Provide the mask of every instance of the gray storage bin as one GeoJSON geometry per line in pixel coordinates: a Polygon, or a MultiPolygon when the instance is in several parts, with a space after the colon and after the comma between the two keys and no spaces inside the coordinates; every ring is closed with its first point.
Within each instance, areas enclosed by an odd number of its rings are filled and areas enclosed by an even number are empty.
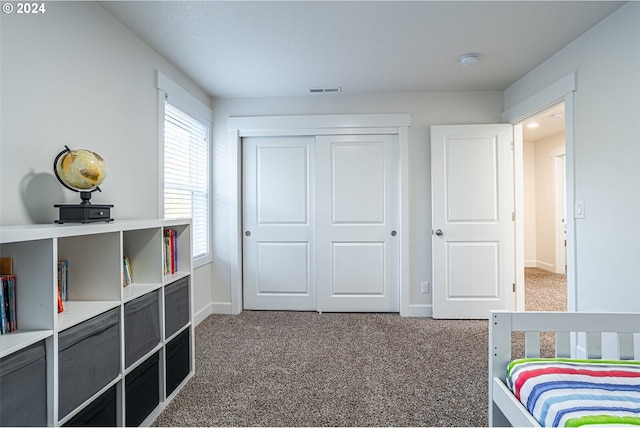
{"type": "Polygon", "coordinates": [[[184,379],[187,377],[191,370],[190,329],[186,329],[166,344],[166,392],[167,396],[171,395],[184,379]]]}
{"type": "Polygon", "coordinates": [[[136,299],[125,304],[124,309],[125,345],[125,365],[128,367],[149,352],[160,343],[161,337],[160,330],[159,307],[159,289],[136,299]]]}
{"type": "Polygon", "coordinates": [[[159,352],[154,354],[129,373],[125,379],[125,394],[126,398],[125,426],[140,426],[149,415],[156,409],[160,402],[160,374],[159,363],[160,359],[159,352]]]}
{"type": "Polygon", "coordinates": [[[0,426],[45,426],[47,422],[47,386],[45,341],[41,341],[7,356],[0,360],[0,426]]]}
{"type": "Polygon", "coordinates": [[[189,276],[165,286],[164,294],[165,298],[165,339],[168,338],[179,330],[189,322],[189,276]]]}
{"type": "Polygon", "coordinates": [[[76,427],[113,427],[118,426],[118,414],[117,410],[118,406],[117,399],[118,396],[116,388],[119,385],[114,385],[93,401],[64,424],[63,426],[76,427]]]}
{"type": "Polygon", "coordinates": [[[58,375],[59,379],[59,418],[62,418],[113,380],[119,375],[120,369],[119,330],[119,307],[107,312],[61,332],[58,337],[59,353],[58,375]]]}

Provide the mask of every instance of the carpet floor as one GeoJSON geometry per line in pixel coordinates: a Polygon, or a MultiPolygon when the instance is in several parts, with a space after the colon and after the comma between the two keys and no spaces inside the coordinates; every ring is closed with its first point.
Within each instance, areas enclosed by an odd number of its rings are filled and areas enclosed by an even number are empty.
{"type": "MultiPolygon", "coordinates": [[[[155,421],[155,426],[487,426],[487,321],[437,320],[426,318],[403,318],[396,314],[350,314],[298,312],[246,311],[236,316],[212,315],[195,328],[196,374],[155,421]]],[[[537,310],[554,310],[541,305],[537,310]]],[[[553,300],[547,295],[541,302],[553,300]]]]}
{"type": "Polygon", "coordinates": [[[567,311],[567,281],[566,274],[558,274],[537,268],[525,268],[525,306],[527,311],[567,311]]]}

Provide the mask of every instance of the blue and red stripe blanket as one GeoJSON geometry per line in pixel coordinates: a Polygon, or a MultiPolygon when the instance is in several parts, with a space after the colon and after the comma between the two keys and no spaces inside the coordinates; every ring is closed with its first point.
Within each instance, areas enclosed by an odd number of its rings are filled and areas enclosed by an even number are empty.
{"type": "Polygon", "coordinates": [[[542,426],[565,426],[569,427],[601,425],[623,425],[640,426],[640,361],[587,360],[565,359],[519,359],[510,363],[507,370],[507,385],[519,400],[542,426]]]}

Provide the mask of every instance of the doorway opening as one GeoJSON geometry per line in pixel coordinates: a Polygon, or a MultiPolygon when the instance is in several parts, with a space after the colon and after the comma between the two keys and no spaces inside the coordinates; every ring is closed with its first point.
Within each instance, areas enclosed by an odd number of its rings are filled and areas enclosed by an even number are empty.
{"type": "Polygon", "coordinates": [[[566,206],[565,130],[564,101],[526,119],[522,124],[523,128],[524,230],[525,311],[567,311],[567,305],[566,206]]]}

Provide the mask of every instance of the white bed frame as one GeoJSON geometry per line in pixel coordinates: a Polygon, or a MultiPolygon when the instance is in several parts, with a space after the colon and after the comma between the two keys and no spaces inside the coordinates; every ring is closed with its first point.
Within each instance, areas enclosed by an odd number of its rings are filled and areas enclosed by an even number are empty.
{"type": "Polygon", "coordinates": [[[627,360],[633,359],[640,360],[640,313],[525,312],[491,311],[489,321],[489,377],[488,381],[489,399],[489,426],[540,426],[506,386],[505,381],[506,368],[511,360],[512,344],[511,333],[516,331],[525,332],[525,343],[524,356],[530,358],[540,357],[540,332],[554,332],[556,344],[555,355],[559,357],[578,358],[627,360]]]}

